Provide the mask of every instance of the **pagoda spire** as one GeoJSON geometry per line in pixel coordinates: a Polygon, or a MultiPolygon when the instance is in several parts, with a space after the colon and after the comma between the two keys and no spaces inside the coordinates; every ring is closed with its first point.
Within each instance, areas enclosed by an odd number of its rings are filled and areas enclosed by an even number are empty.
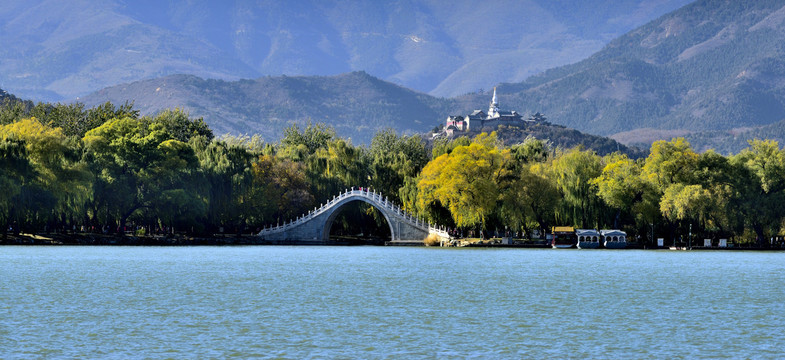
{"type": "Polygon", "coordinates": [[[488,116],[488,118],[494,118],[499,116],[498,109],[498,102],[496,92],[496,87],[494,87],[494,90],[492,99],[491,103],[489,107],[488,116]]]}

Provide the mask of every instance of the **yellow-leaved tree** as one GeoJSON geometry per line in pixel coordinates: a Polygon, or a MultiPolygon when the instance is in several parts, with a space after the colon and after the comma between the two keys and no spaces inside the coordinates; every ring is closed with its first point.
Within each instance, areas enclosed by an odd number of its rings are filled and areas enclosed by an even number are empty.
{"type": "Polygon", "coordinates": [[[79,151],[80,145],[75,139],[65,136],[61,128],[52,128],[41,123],[36,118],[29,118],[0,127],[0,140],[16,139],[25,145],[25,153],[32,168],[22,180],[18,201],[15,207],[16,216],[27,217],[27,223],[46,222],[74,223],[85,214],[86,204],[92,195],[92,175],[85,163],[81,161],[79,151]]]}
{"type": "Polygon", "coordinates": [[[462,227],[484,226],[489,215],[494,212],[499,193],[498,182],[502,174],[504,157],[509,155],[499,150],[495,132],[489,135],[484,133],[474,138],[470,144],[456,147],[452,152],[441,155],[430,162],[423,168],[418,186],[419,195],[418,200],[418,208],[433,220],[432,207],[440,205],[448,209],[455,224],[462,227]]]}

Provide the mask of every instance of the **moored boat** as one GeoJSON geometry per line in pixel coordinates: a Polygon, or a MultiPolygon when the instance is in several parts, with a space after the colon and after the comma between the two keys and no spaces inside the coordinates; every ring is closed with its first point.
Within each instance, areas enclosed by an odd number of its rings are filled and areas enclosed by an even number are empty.
{"type": "Polygon", "coordinates": [[[619,249],[627,247],[627,243],[626,239],[627,235],[624,231],[618,230],[612,229],[614,230],[602,230],[600,231],[603,241],[604,247],[610,249],[619,249]]]}
{"type": "Polygon", "coordinates": [[[594,229],[576,229],[577,243],[577,247],[580,249],[595,249],[600,247],[600,241],[601,233],[594,229]]]}
{"type": "Polygon", "coordinates": [[[559,227],[552,227],[552,238],[551,242],[552,248],[571,248],[575,247],[577,242],[574,227],[561,226],[559,227]]]}

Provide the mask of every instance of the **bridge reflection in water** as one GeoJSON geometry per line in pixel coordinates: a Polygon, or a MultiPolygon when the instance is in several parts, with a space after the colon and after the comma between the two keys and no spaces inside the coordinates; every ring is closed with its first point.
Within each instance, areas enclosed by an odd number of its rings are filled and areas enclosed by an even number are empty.
{"type": "Polygon", "coordinates": [[[391,244],[421,244],[429,234],[434,234],[443,240],[450,239],[444,228],[435,227],[407,213],[379,193],[365,189],[352,189],[335,196],[325,204],[295,219],[290,220],[282,225],[267,227],[256,235],[267,242],[285,244],[326,244],[329,240],[330,230],[334,221],[344,206],[355,201],[362,201],[376,208],[384,217],[390,228],[391,244]]]}

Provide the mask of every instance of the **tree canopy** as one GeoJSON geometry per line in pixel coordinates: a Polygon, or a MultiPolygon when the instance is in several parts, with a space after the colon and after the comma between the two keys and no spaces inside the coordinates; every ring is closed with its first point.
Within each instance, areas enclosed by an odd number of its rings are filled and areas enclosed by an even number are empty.
{"type": "MultiPolygon", "coordinates": [[[[785,152],[775,140],[756,140],[737,155],[725,156],[712,151],[697,154],[684,138],[654,142],[647,158],[633,159],[620,153],[601,156],[585,148],[555,148],[551,142],[531,137],[517,144],[505,147],[495,133],[466,138],[428,140],[416,135],[400,135],[391,130],[379,131],[368,146],[356,146],[324,124],[288,127],[279,143],[265,143],[257,137],[235,136],[215,137],[204,121],[177,109],[143,117],[129,104],[118,107],[108,103],[88,110],[78,105],[31,104],[15,102],[0,107],[0,226],[17,231],[42,231],[46,229],[85,227],[114,233],[128,226],[145,231],[184,231],[204,234],[221,230],[243,232],[293,219],[350,187],[371,187],[415,215],[450,228],[482,230],[544,230],[557,225],[591,228],[620,228],[632,236],[648,234],[654,226],[662,236],[676,238],[690,229],[703,237],[723,237],[758,243],[785,234],[785,152]]],[[[364,207],[348,216],[372,215],[376,222],[383,221],[372,208],[364,207]]]]}

